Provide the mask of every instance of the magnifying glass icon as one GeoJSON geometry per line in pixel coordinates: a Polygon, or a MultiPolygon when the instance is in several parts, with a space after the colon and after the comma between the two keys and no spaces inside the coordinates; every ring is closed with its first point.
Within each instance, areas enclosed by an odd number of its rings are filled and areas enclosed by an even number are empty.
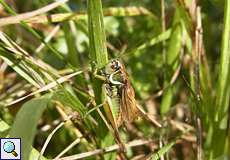
{"type": "Polygon", "coordinates": [[[8,153],[10,153],[15,157],[19,156],[18,155],[15,150],[15,146],[13,142],[12,141],[8,141],[4,143],[3,146],[3,150],[8,153]]]}

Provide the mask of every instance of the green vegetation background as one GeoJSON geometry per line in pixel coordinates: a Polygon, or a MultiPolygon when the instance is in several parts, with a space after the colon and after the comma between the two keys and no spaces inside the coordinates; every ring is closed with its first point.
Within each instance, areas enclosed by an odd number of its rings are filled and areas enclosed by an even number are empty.
{"type": "MultiPolygon", "coordinates": [[[[88,111],[102,103],[101,96],[101,88],[102,82],[94,77],[93,71],[102,69],[111,59],[117,58],[125,64],[135,91],[138,103],[142,105],[147,112],[155,116],[163,126],[159,129],[153,126],[148,122],[140,118],[128,127],[120,127],[121,138],[126,142],[138,139],[152,141],[147,145],[127,149],[127,159],[140,155],[150,156],[153,160],[163,156],[167,159],[223,159],[229,156],[229,123],[229,101],[230,87],[229,83],[230,39],[230,1],[204,0],[196,3],[192,0],[164,0],[160,1],[144,0],[87,0],[70,0],[69,2],[54,9],[44,14],[49,16],[58,13],[71,13],[69,17],[52,22],[32,24],[26,20],[20,23],[2,26],[0,40],[0,137],[13,136],[22,138],[24,144],[23,157],[34,159],[40,155],[44,158],[54,158],[72,142],[77,144],[62,156],[66,156],[93,151],[100,148],[108,147],[115,144],[112,134],[106,127],[99,112],[95,110],[88,115],[88,111]],[[43,148],[48,136],[68,115],[72,116],[71,120],[64,121],[60,128],[52,137],[47,147],[43,148]],[[57,31],[50,40],[46,40],[47,36],[57,28],[57,31]],[[65,77],[74,72],[74,78],[65,77]],[[80,14],[79,19],[71,16],[80,14]],[[29,94],[26,98],[22,100],[18,99],[29,94]],[[39,50],[38,48],[43,42],[44,46],[39,50]],[[162,5],[165,10],[162,17],[162,5]],[[200,21],[203,26],[198,26],[200,21]],[[159,91],[164,91],[158,96],[159,91]],[[43,156],[42,147],[45,151],[43,156]],[[88,14],[88,19],[84,16],[88,14]]],[[[7,1],[0,0],[1,6],[0,13],[2,17],[28,12],[45,6],[54,2],[46,0],[31,1],[27,0],[7,1]]],[[[114,151],[108,154],[101,153],[86,159],[116,159],[119,154],[114,151]]]]}

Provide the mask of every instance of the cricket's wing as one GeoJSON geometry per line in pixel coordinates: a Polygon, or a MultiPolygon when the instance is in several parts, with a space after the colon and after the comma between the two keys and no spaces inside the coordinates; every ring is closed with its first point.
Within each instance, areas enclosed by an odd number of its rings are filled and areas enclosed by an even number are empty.
{"type": "Polygon", "coordinates": [[[134,90],[131,85],[127,83],[127,84],[122,87],[121,90],[121,98],[122,96],[121,101],[121,117],[123,123],[123,121],[127,122],[131,122],[138,117],[138,111],[136,107],[136,103],[134,90]]]}

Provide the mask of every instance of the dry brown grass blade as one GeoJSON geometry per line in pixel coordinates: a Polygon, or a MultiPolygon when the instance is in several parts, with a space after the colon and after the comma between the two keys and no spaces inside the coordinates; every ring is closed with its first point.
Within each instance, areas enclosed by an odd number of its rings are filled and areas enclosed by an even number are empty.
{"type": "MultiPolygon", "coordinates": [[[[44,40],[47,44],[57,33],[60,29],[60,25],[56,25],[49,34],[44,40]]],[[[45,46],[45,45],[46,44],[42,43],[36,48],[35,53],[39,53],[45,46]]]]}
{"type": "MultiPolygon", "coordinates": [[[[58,76],[57,71],[52,67],[43,61],[35,58],[30,55],[26,50],[21,47],[16,43],[9,37],[3,32],[0,31],[0,39],[5,45],[4,47],[11,53],[18,57],[23,59],[27,62],[31,64],[35,65],[39,68],[40,68],[42,72],[48,80],[53,80],[52,76],[49,74],[51,73],[56,76],[58,76]],[[48,70],[49,72],[49,73],[47,72],[48,70]]],[[[40,81],[43,86],[45,84],[41,78],[40,81]]],[[[37,88],[40,88],[40,85],[36,85],[37,88]]]]}
{"type": "MultiPolygon", "coordinates": [[[[53,23],[60,22],[68,20],[73,20],[86,19],[87,17],[88,16],[84,13],[60,13],[49,15],[39,15],[46,12],[43,11],[42,13],[41,10],[39,14],[39,12],[31,14],[31,12],[24,13],[17,16],[4,18],[0,19],[0,26],[5,26],[11,24],[17,24],[21,22],[19,21],[23,21],[27,23],[49,23],[49,22],[53,23]]],[[[145,8],[141,7],[134,7],[130,6],[132,7],[110,7],[106,9],[104,9],[104,16],[131,16],[148,15],[152,15],[152,13],[145,8]]],[[[61,1],[63,1],[63,3],[65,3],[64,0],[61,1]]],[[[42,9],[41,7],[39,10],[42,9]]],[[[62,3],[61,4],[58,5],[61,5],[62,3]]]]}
{"type": "MultiPolygon", "coordinates": [[[[120,149],[118,144],[105,148],[99,149],[95,149],[97,150],[87,152],[74,155],[60,158],[59,160],[72,160],[83,159],[87,157],[94,156],[100,154],[107,153],[115,151],[118,151],[120,149]]],[[[144,140],[138,139],[140,140],[134,140],[130,142],[129,142],[125,145],[130,148],[133,147],[141,146],[144,145],[149,144],[154,142],[150,140],[144,140]]]]}
{"type": "Polygon", "coordinates": [[[71,78],[79,74],[83,73],[83,71],[79,71],[74,73],[73,73],[66,76],[64,76],[58,79],[57,80],[50,83],[42,87],[34,92],[31,93],[25,96],[20,98],[13,101],[8,104],[5,105],[8,106],[9,106],[19,102],[25,99],[34,95],[48,90],[53,88],[58,85],[64,82],[65,82],[71,78]]]}
{"type": "Polygon", "coordinates": [[[38,160],[41,160],[42,157],[51,139],[56,132],[63,126],[64,126],[65,122],[71,118],[70,115],[67,120],[65,120],[55,127],[55,129],[50,133],[45,142],[39,155],[38,160]]]}
{"type": "Polygon", "coordinates": [[[11,24],[20,23],[20,21],[22,21],[26,19],[28,19],[35,16],[45,13],[63,4],[67,2],[69,0],[61,0],[54,2],[46,6],[30,12],[25,12],[27,13],[20,14],[16,16],[9,17],[3,18],[0,19],[0,27],[3,26],[11,24]]]}
{"type": "Polygon", "coordinates": [[[53,159],[56,160],[57,160],[67,152],[79,143],[80,143],[80,140],[82,139],[78,138],[75,140],[68,146],[60,153],[53,159]]]}

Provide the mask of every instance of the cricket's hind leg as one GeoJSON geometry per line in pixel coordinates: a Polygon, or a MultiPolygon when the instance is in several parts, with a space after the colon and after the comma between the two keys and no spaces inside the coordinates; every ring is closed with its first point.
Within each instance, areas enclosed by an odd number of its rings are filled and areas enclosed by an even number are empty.
{"type": "Polygon", "coordinates": [[[139,115],[144,118],[150,122],[154,125],[158,127],[162,127],[162,125],[155,119],[150,115],[145,112],[141,107],[141,106],[137,104],[136,106],[138,110],[139,115]]]}
{"type": "Polygon", "coordinates": [[[125,143],[121,140],[121,139],[118,129],[115,129],[114,132],[115,139],[117,144],[118,144],[119,148],[118,150],[118,154],[121,160],[127,160],[128,159],[126,155],[126,150],[127,152],[126,147],[125,143]]]}

